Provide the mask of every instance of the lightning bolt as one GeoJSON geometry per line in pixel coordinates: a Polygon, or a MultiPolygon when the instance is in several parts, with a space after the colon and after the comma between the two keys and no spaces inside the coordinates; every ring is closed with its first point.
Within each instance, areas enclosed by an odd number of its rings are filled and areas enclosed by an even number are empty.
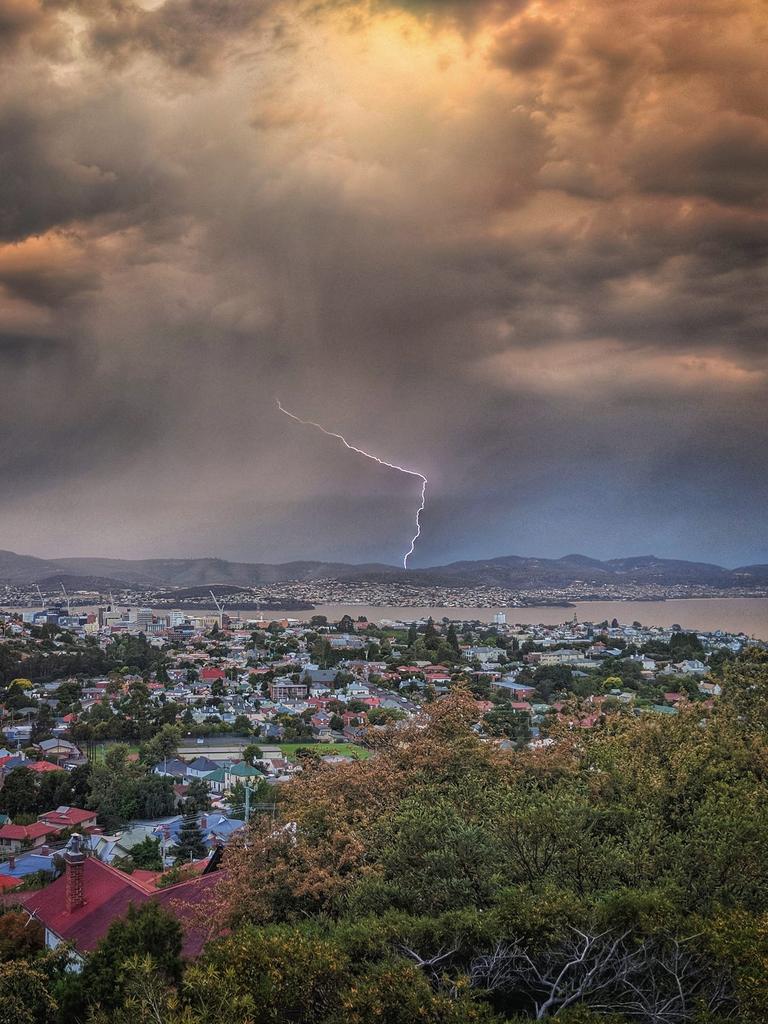
{"type": "Polygon", "coordinates": [[[277,397],[276,400],[277,407],[284,414],[302,425],[316,428],[326,435],[340,441],[347,449],[381,465],[407,475],[418,478],[421,482],[421,502],[415,518],[416,531],[411,541],[409,550],[403,555],[403,568],[408,569],[408,560],[413,555],[416,543],[421,535],[421,516],[425,509],[428,478],[421,473],[389,462],[350,443],[340,434],[327,429],[317,422],[305,420],[286,409],[277,397]]]}

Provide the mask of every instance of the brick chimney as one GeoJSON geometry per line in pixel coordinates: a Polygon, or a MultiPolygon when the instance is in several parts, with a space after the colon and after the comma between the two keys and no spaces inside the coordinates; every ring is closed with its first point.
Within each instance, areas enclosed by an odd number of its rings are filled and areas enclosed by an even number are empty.
{"type": "Polygon", "coordinates": [[[8,859],[8,866],[11,871],[15,869],[16,863],[16,859],[14,855],[10,855],[8,859]]]}
{"type": "Polygon", "coordinates": [[[65,903],[67,910],[71,913],[84,905],[84,869],[85,855],[82,848],[82,838],[81,834],[73,833],[65,849],[64,858],[66,866],[65,871],[65,903]]]}

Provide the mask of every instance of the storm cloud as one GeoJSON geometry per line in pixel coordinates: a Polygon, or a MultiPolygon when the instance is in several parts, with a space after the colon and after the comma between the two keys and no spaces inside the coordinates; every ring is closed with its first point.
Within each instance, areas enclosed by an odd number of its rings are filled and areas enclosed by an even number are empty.
{"type": "Polygon", "coordinates": [[[268,561],[305,557],[399,561],[419,497],[415,481],[373,465],[280,415],[274,399],[381,455],[429,475],[429,500],[413,565],[505,553],[621,555],[646,552],[735,563],[768,560],[763,511],[768,499],[766,309],[768,237],[768,18],[764,5],[743,0],[540,0],[536,2],[421,0],[159,0],[8,0],[0,16],[0,54],[7,72],[0,97],[0,547],[44,555],[214,555],[268,561]]]}

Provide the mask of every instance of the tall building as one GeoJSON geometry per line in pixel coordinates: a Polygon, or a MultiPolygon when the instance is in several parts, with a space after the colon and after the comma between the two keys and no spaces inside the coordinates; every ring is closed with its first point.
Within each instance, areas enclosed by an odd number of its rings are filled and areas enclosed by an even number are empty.
{"type": "Polygon", "coordinates": [[[494,614],[494,623],[497,625],[506,625],[507,620],[505,612],[500,611],[494,614]]]}
{"type": "Polygon", "coordinates": [[[152,608],[138,608],[136,614],[136,623],[139,629],[144,629],[152,624],[153,620],[152,608]]]}

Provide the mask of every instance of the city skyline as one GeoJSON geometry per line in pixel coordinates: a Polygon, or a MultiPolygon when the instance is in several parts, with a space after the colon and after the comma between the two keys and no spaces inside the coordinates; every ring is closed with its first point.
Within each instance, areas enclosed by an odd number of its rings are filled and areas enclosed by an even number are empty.
{"type": "Polygon", "coordinates": [[[194,557],[280,562],[298,559],[399,563],[411,539],[420,483],[369,462],[281,415],[275,400],[389,463],[412,467],[430,479],[412,568],[518,552],[556,558],[574,550],[603,559],[648,553],[733,566],[768,562],[765,307],[768,236],[768,137],[765,9],[755,3],[565,0],[306,2],[242,0],[46,4],[16,0],[0,25],[0,48],[8,70],[0,99],[0,547],[39,556],[194,557]]]}

